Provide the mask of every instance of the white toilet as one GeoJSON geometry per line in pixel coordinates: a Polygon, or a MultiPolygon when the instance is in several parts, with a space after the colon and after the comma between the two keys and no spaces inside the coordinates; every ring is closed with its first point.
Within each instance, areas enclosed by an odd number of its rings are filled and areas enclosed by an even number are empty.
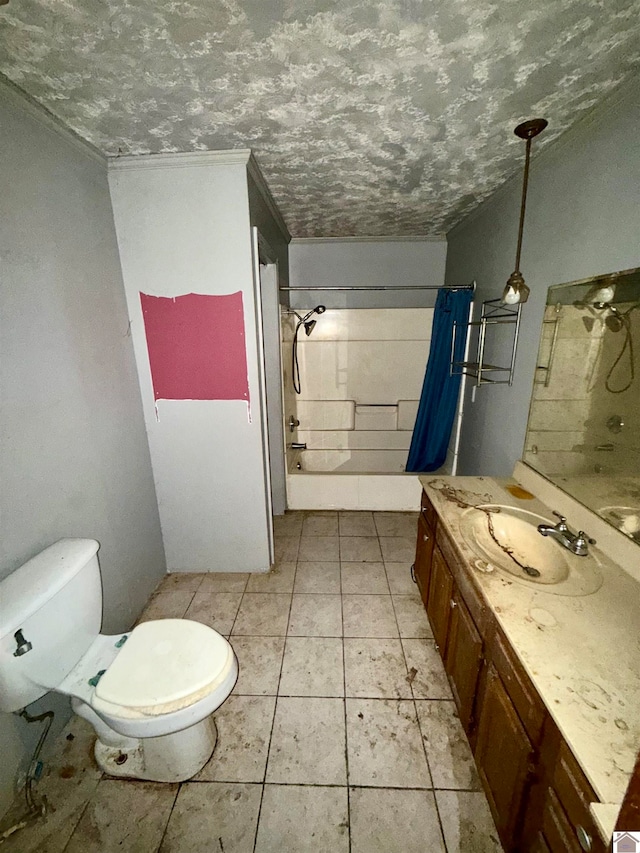
{"type": "Polygon", "coordinates": [[[52,545],[0,582],[0,711],[15,712],[52,690],[72,697],[73,710],[91,723],[97,734],[94,754],[100,767],[109,775],[172,783],[190,778],[208,762],[216,744],[216,728],[211,714],[226,700],[237,680],[238,666],[232,646],[216,631],[200,623],[184,619],[167,619],[143,623],[124,635],[101,635],[102,592],[96,540],[64,539],[52,545]]]}

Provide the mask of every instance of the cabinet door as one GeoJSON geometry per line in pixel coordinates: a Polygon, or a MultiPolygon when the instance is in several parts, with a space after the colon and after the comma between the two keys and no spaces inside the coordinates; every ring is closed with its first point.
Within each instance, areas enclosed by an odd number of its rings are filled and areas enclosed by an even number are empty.
{"type": "Polygon", "coordinates": [[[414,577],[419,589],[420,595],[425,607],[427,603],[434,542],[434,536],[431,529],[422,515],[418,519],[418,527],[416,551],[416,555],[414,567],[414,577]]]}
{"type": "Polygon", "coordinates": [[[483,643],[470,614],[458,590],[456,588],[450,601],[451,613],[445,665],[462,724],[468,735],[473,727],[473,707],[483,659],[483,643]]]}
{"type": "Polygon", "coordinates": [[[487,681],[480,710],[475,755],[478,768],[501,839],[507,851],[516,849],[517,834],[519,830],[522,810],[532,776],[534,752],[528,737],[494,667],[490,665],[487,674],[487,681]]]}
{"type": "Polygon", "coordinates": [[[453,577],[437,545],[434,547],[427,605],[427,612],[435,638],[437,648],[444,660],[445,656],[451,609],[450,604],[453,591],[453,577]]]}

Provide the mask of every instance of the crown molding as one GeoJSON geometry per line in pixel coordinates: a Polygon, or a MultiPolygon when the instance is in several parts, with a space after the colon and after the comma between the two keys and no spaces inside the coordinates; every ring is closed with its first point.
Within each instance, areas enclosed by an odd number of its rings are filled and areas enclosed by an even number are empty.
{"type": "Polygon", "coordinates": [[[44,106],[0,72],[0,97],[7,102],[27,115],[41,126],[61,139],[75,149],[103,167],[107,166],[107,158],[102,152],[70,128],[44,106]]]}
{"type": "Polygon", "coordinates": [[[108,167],[110,172],[143,170],[148,169],[168,169],[202,167],[214,165],[238,165],[247,166],[251,157],[251,149],[232,149],[228,150],[211,150],[191,152],[116,156],[108,158],[108,167]]]}
{"type": "Polygon", "coordinates": [[[446,236],[444,235],[431,235],[421,236],[417,235],[411,236],[372,236],[324,237],[292,238],[291,245],[303,245],[327,243],[358,243],[401,242],[432,242],[437,243],[446,242],[446,236]]]}
{"type": "Polygon", "coordinates": [[[268,185],[252,152],[250,152],[247,167],[248,174],[250,175],[283,236],[288,244],[291,240],[291,235],[286,224],[272,195],[268,185]]]}

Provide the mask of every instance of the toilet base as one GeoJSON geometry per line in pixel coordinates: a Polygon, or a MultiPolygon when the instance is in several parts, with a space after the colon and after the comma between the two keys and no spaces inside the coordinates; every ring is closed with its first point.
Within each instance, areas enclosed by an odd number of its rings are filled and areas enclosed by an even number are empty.
{"type": "Polygon", "coordinates": [[[123,737],[123,747],[105,744],[97,738],[94,748],[94,754],[99,767],[110,776],[160,782],[180,782],[192,778],[207,762],[213,753],[217,739],[217,731],[213,717],[211,716],[193,726],[179,732],[162,736],[136,740],[123,737]]]}

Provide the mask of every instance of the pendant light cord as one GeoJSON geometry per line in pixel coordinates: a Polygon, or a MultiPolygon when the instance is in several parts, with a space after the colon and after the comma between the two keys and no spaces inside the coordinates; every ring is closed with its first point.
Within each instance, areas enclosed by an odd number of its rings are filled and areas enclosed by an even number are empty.
{"type": "Polygon", "coordinates": [[[515,270],[520,272],[520,263],[524,226],[529,175],[530,157],[532,137],[526,139],[526,149],[521,202],[519,226],[515,264],[515,270]]]}

